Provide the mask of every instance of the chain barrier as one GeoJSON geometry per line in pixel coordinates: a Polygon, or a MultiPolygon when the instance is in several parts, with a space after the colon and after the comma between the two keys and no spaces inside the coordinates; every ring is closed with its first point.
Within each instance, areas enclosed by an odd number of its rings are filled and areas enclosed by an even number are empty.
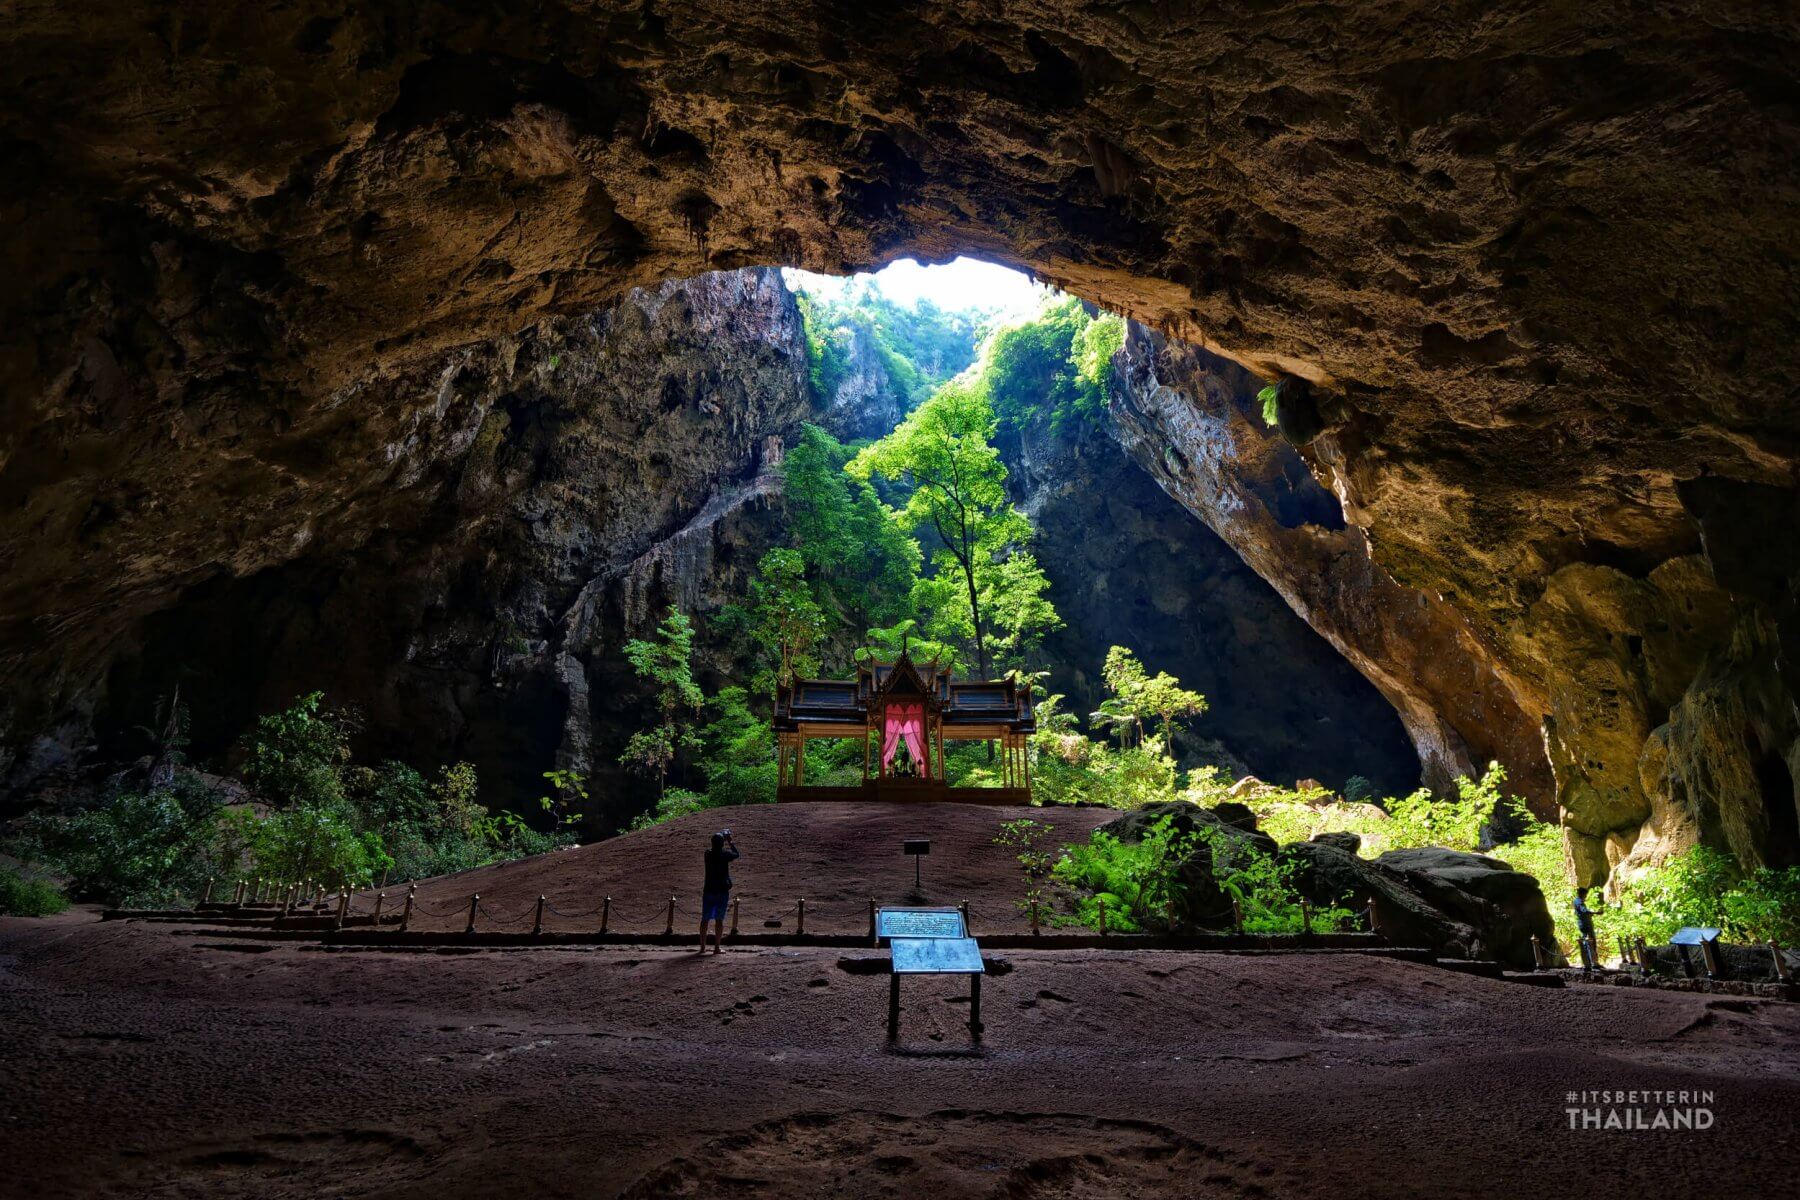
{"type": "Polygon", "coordinates": [[[502,917],[489,910],[478,901],[476,906],[478,914],[484,915],[491,921],[502,926],[518,924],[533,917],[535,912],[535,904],[524,911],[512,917],[502,917]]]}
{"type": "Polygon", "coordinates": [[[565,912],[546,900],[545,911],[569,920],[575,920],[584,919],[600,915],[608,906],[603,905],[584,912],[565,912]]]}

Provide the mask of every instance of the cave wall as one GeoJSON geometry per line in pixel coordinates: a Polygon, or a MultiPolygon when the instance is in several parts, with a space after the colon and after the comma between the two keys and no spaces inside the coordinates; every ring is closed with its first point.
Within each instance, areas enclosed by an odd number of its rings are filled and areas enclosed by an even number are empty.
{"type": "MultiPolygon", "coordinates": [[[[1525,712],[1554,718],[1551,757],[1570,813],[1607,812],[1573,843],[1591,878],[1643,809],[1637,726],[1664,724],[1622,613],[1577,613],[1595,652],[1562,652],[1562,572],[1599,566],[1641,583],[1662,564],[1699,554],[1722,571],[1682,487],[1705,478],[1794,496],[1800,459],[1800,289],[1791,165],[1800,154],[1794,21],[1779,5],[1707,12],[1528,0],[1499,4],[1096,6],[1064,1],[747,5],[728,0],[362,7],[170,1],[151,13],[105,0],[79,5],[15,4],[0,38],[0,397],[0,769],[27,770],[78,734],[93,679],[137,622],[212,578],[252,576],[323,544],[354,541],[386,520],[394,488],[481,431],[392,386],[461,347],[602,307],[632,288],[714,269],[783,262],[829,271],[874,265],[903,253],[985,252],[1285,384],[1309,419],[1306,455],[1396,584],[1460,612],[1525,712]]],[[[1792,705],[1790,572],[1768,589],[1719,584],[1766,636],[1708,642],[1776,659],[1782,704],[1792,705]]],[[[1781,797],[1778,745],[1758,753],[1759,798],[1781,797]]]]}
{"type": "Polygon", "coordinates": [[[1256,394],[1262,383],[1238,365],[1192,345],[1174,343],[1134,325],[1116,362],[1110,407],[1114,430],[1126,452],[1175,499],[1225,541],[1393,704],[1416,750],[1428,786],[1441,790],[1497,759],[1507,767],[1512,786],[1547,808],[1552,789],[1536,718],[1522,709],[1501,675],[1501,665],[1460,612],[1436,597],[1400,585],[1376,562],[1364,532],[1348,523],[1336,497],[1314,478],[1309,466],[1280,433],[1264,424],[1256,394]]]}
{"type": "MultiPolygon", "coordinates": [[[[513,338],[463,348],[427,369],[388,381],[368,403],[379,408],[433,405],[438,423],[467,431],[415,476],[395,481],[365,535],[304,550],[286,563],[238,578],[221,572],[141,623],[93,697],[101,756],[128,756],[132,729],[177,685],[193,711],[195,755],[224,754],[250,718],[315,688],[362,711],[364,751],[423,764],[466,758],[478,765],[489,800],[520,805],[543,793],[542,771],[554,765],[575,767],[594,780],[598,822],[630,815],[642,798],[614,761],[624,739],[640,720],[643,695],[620,651],[624,639],[646,633],[670,602],[704,615],[736,595],[775,529],[781,439],[813,414],[797,307],[775,270],[719,273],[642,290],[582,318],[545,320],[513,338]]],[[[719,671],[718,648],[702,645],[701,670],[719,671]]]]}
{"type": "MultiPolygon", "coordinates": [[[[1053,434],[1045,421],[1002,434],[997,442],[1009,469],[1008,490],[1036,527],[1032,550],[1052,581],[1047,595],[1065,624],[1045,639],[1043,654],[1051,691],[1066,693],[1066,710],[1085,718],[1106,696],[1100,670],[1109,645],[1126,645],[1153,671],[1166,670],[1208,698],[1209,710],[1182,733],[1175,750],[1186,765],[1208,762],[1284,784],[1312,778],[1338,789],[1353,774],[1367,777],[1384,796],[1407,793],[1420,784],[1421,764],[1392,705],[1220,537],[1161,488],[1122,448],[1110,414],[1095,428],[1053,434]]],[[[1335,512],[1335,503],[1321,491],[1320,508],[1335,512]]]]}

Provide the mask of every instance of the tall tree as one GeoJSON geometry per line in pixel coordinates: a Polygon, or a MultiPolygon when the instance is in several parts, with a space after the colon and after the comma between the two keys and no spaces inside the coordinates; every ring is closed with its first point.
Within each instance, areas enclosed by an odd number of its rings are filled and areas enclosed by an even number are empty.
{"type": "Polygon", "coordinates": [[[986,391],[964,376],[942,386],[889,435],[858,453],[846,469],[857,478],[883,477],[906,494],[897,518],[911,529],[931,534],[933,574],[914,588],[915,601],[931,611],[933,636],[946,633],[969,643],[982,676],[992,674],[995,631],[1019,649],[1060,622],[1042,592],[1048,584],[1026,546],[1032,533],[1028,519],[1009,503],[1005,490],[1006,470],[991,440],[997,424],[986,391]]]}
{"type": "Polygon", "coordinates": [[[750,584],[748,598],[749,631],[752,640],[773,658],[773,670],[765,684],[769,693],[798,674],[817,669],[817,660],[812,651],[828,629],[826,617],[805,580],[806,562],[797,550],[777,548],[769,551],[758,561],[757,573],[750,584]]]}
{"type": "Polygon", "coordinates": [[[922,559],[918,543],[901,528],[868,481],[846,474],[844,468],[852,454],[825,431],[809,424],[783,462],[785,502],[793,546],[803,559],[822,609],[856,630],[893,623],[906,617],[922,559]]]}
{"type": "Polygon", "coordinates": [[[672,605],[651,639],[632,639],[623,650],[640,678],[654,685],[655,723],[631,736],[620,759],[623,764],[657,779],[659,797],[664,793],[671,768],[681,753],[699,743],[693,729],[705,697],[692,676],[691,660],[694,631],[689,618],[672,605]]]}

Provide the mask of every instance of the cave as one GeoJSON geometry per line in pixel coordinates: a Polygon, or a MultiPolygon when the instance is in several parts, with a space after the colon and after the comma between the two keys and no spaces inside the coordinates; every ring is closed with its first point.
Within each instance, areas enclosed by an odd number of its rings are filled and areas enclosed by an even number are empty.
{"type": "MultiPolygon", "coordinates": [[[[667,827],[612,837],[663,797],[618,764],[646,695],[623,655],[669,608],[715,616],[746,592],[784,520],[781,462],[810,423],[864,440],[904,415],[891,386],[837,410],[810,385],[806,324],[780,270],[840,275],[970,256],[1022,272],[1128,324],[1106,367],[1104,424],[1065,441],[1001,434],[1011,502],[1069,536],[1042,547],[1068,625],[1043,643],[1078,709],[1103,705],[1099,652],[1126,644],[1222,701],[1182,753],[1276,780],[1451,797],[1491,765],[1557,839],[1566,881],[1608,899],[1698,847],[1744,876],[1800,864],[1800,307],[1796,34],[1789,14],[1510,3],[1498,7],[807,0],[773,9],[720,0],[261,6],[173,0],[148,13],[103,1],[9,12],[0,132],[0,818],[20,830],[164,770],[156,707],[178,687],[192,714],[187,749],[218,777],[237,771],[253,720],[313,688],[356,704],[358,761],[475,762],[496,809],[557,823],[545,772],[588,780],[589,863],[680,862],[667,827]]],[[[793,1191],[917,1174],[913,1190],[976,1191],[988,1164],[1018,1193],[1154,1194],[1167,1163],[1211,1187],[1378,1194],[1390,1168],[1425,1190],[1474,1173],[1477,1190],[1531,1186],[1534,1164],[1493,1153],[1492,1123],[1528,1125],[1546,1154],[1635,1181],[1646,1167],[1629,1139],[1577,1141],[1557,1102],[1621,1080],[1744,1088],[1732,1145],[1778,1144],[1796,1080],[1786,1005],[1609,988],[1573,1026],[1546,1003],[1588,983],[1537,957],[1522,919],[1465,936],[1507,903],[1444,881],[1515,876],[1467,859],[1388,863],[1418,908],[1354,897],[1369,929],[1400,909],[1437,939],[1363,959],[1215,957],[1204,980],[1177,956],[1085,973],[1022,946],[994,1053],[924,1044],[882,1054],[856,1040],[837,998],[856,973],[804,946],[779,984],[733,963],[690,997],[666,946],[629,961],[668,989],[644,1006],[640,976],[570,984],[618,947],[557,949],[559,977],[450,940],[481,917],[475,893],[429,893],[432,972],[220,934],[162,936],[159,915],[5,931],[5,988],[54,990],[64,1030],[23,1000],[8,1060],[84,1064],[106,1088],[141,1083],[146,1044],[216,1025],[216,1060],[384,1063],[353,1080],[391,1104],[403,1070],[465,1097],[454,1061],[532,1079],[489,1123],[501,1178],[530,1189],[533,1134],[592,1140],[545,1097],[582,1094],[591,1077],[537,1066],[532,1046],[656,1094],[653,1118],[618,1112],[619,1162],[551,1156],[593,1187],[638,1196],[718,1191],[776,1161],[793,1191]],[[797,1095],[850,1061],[853,1099],[821,1115],[761,1094],[675,1145],[672,1088],[700,1089],[752,1062],[797,1095]],[[304,1015],[362,987],[421,1008],[326,1030],[304,1015]],[[95,1000],[121,977],[156,995],[110,1024],[95,1000]],[[1201,1061],[1244,1093],[1226,1121],[1192,1080],[1201,1061]],[[1415,1097],[1457,1115],[1444,1145],[1418,1145],[1415,1097]],[[242,978],[245,1012],[281,1012],[264,1036],[201,978],[242,978]],[[1067,1098],[1107,1074],[1130,1075],[1117,1111],[1067,1098]],[[1041,1033],[1062,1051],[1105,1043],[1097,1058],[1006,1057],[1041,1033]],[[630,1042],[679,1046],[650,1079],[630,1042]],[[1354,1056],[1354,1084],[1298,1060],[1354,1056]],[[1694,1050],[1682,1063],[1634,1048],[1675,1039],[1694,1050]],[[756,1021],[787,1038],[737,1042],[756,1021]]],[[[247,1192],[286,1169],[340,1185],[344,1163],[397,1194],[480,1190],[436,1185],[450,1151],[420,1119],[194,1131],[151,1147],[115,1115],[77,1111],[54,1070],[30,1073],[28,1137],[80,1128],[135,1157],[85,1185],[247,1192]]],[[[860,942],[863,893],[831,872],[846,847],[912,833],[865,816],[831,834],[752,917],[755,937],[789,938],[799,888],[860,942]]],[[[524,923],[557,851],[482,877],[505,919],[524,923]]],[[[1669,1142],[1674,1194],[1724,1185],[1691,1143],[1669,1142]]],[[[707,691],[742,681],[726,641],[702,634],[694,670],[707,691]]],[[[77,1192],[68,1148],[19,1168],[40,1193],[77,1192]]],[[[1778,1190],[1792,1166],[1733,1149],[1744,1189],[1778,1190]]],[[[948,879],[995,838],[972,824],[939,843],[948,879]]],[[[342,1102],[318,1073],[276,1087],[310,1113],[342,1102]]],[[[1312,881],[1351,847],[1300,841],[1312,881]]],[[[243,1112],[269,1093],[231,1079],[216,1094],[243,1112]]],[[[793,835],[779,804],[741,820],[793,835]]],[[[200,1105],[199,1066],[169,1093],[200,1105]]],[[[1756,971],[1786,963],[1755,937],[1756,971]]]]}

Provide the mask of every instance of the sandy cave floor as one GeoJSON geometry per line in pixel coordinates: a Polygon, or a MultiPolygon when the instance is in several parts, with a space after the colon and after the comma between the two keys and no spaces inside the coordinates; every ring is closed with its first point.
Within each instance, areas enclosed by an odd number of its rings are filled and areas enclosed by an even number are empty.
{"type": "MultiPolygon", "coordinates": [[[[1600,989],[1542,989],[1373,958],[1067,950],[1008,951],[984,990],[985,1037],[978,1049],[968,1040],[966,988],[954,979],[908,980],[899,1046],[883,1044],[886,980],[840,970],[841,950],[754,948],[702,958],[685,951],[587,947],[401,952],[235,941],[201,929],[98,920],[78,910],[44,922],[0,918],[0,1144],[8,1195],[27,1196],[870,1196],[1120,1197],[1529,1195],[1590,1182],[1611,1192],[1682,1196],[1800,1196],[1800,1006],[1738,998],[1600,989]],[[1703,1132],[1568,1130],[1571,1090],[1711,1090],[1715,1126],[1703,1132]]],[[[624,839],[575,852],[597,860],[631,849],[624,839]]]]}

